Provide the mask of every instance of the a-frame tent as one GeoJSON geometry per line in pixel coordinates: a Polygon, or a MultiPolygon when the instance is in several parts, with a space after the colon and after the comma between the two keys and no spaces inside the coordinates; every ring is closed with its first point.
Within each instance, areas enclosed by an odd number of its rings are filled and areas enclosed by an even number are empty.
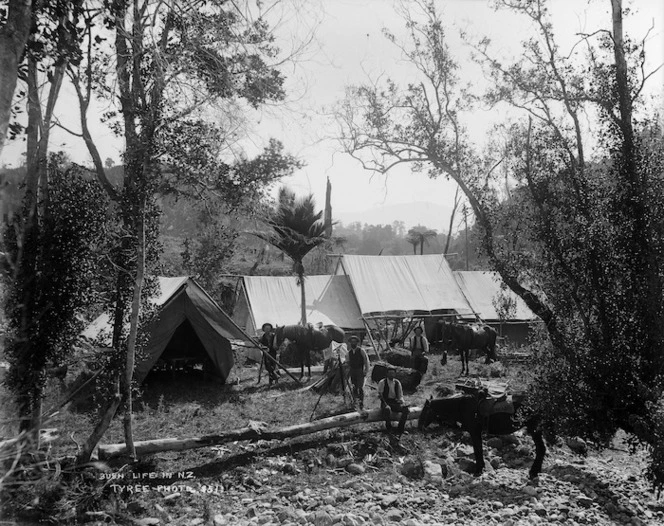
{"type": "Polygon", "coordinates": [[[437,320],[446,316],[453,316],[459,313],[472,311],[471,307],[460,289],[444,255],[365,256],[344,254],[339,257],[335,274],[347,276],[350,283],[365,324],[372,320],[383,320],[405,318],[424,319],[427,334],[431,339],[435,332],[437,320]]]}
{"type": "MultiPolygon", "coordinates": [[[[152,300],[157,309],[157,314],[147,327],[147,342],[136,362],[134,377],[138,383],[142,382],[159,359],[166,361],[188,361],[208,364],[212,373],[224,381],[235,363],[230,340],[241,340],[252,343],[246,335],[205,291],[189,276],[171,278],[159,277],[160,295],[152,300]]],[[[84,331],[83,336],[102,346],[110,347],[112,325],[107,314],[102,314],[84,331]]]]}
{"type": "MultiPolygon", "coordinates": [[[[250,335],[255,335],[264,323],[270,323],[274,326],[299,323],[301,316],[301,292],[295,276],[243,276],[233,315],[233,320],[250,335]]],[[[348,279],[344,276],[319,275],[305,277],[305,290],[307,319],[311,324],[335,325],[349,332],[364,330],[361,314],[354,298],[348,279]]]]}

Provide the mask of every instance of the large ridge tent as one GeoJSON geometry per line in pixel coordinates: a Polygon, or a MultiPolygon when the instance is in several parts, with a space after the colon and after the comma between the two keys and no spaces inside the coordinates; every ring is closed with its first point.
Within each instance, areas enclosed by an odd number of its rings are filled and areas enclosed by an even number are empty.
{"type": "Polygon", "coordinates": [[[502,286],[502,281],[498,273],[489,271],[455,271],[454,275],[472,310],[460,313],[461,319],[474,319],[476,314],[486,323],[496,328],[500,335],[517,344],[523,344],[527,341],[530,325],[538,319],[521,298],[509,289],[502,286]],[[502,312],[502,316],[498,309],[501,304],[510,306],[502,312]]]}
{"type": "Polygon", "coordinates": [[[469,306],[458,286],[444,255],[370,256],[344,255],[340,257],[336,270],[336,274],[348,276],[363,316],[368,316],[394,312],[426,313],[430,314],[462,310],[467,311],[469,306]]]}
{"type": "MultiPolygon", "coordinates": [[[[230,339],[250,341],[248,337],[194,280],[188,276],[171,278],[159,277],[160,295],[150,300],[157,308],[157,315],[147,328],[147,343],[136,363],[134,377],[138,383],[143,381],[149,372],[160,359],[169,362],[187,361],[208,364],[215,375],[225,380],[234,364],[230,339]]],[[[110,348],[112,326],[108,314],[102,314],[87,327],[82,336],[110,348]]]]}
{"type": "Polygon", "coordinates": [[[406,317],[424,318],[427,334],[431,339],[435,333],[435,325],[438,318],[444,316],[472,310],[457,283],[444,254],[430,255],[378,256],[341,255],[336,268],[336,274],[347,276],[350,282],[365,323],[372,319],[406,317]]]}
{"type": "MultiPolygon", "coordinates": [[[[237,324],[245,329],[248,334],[254,335],[264,323],[269,322],[275,326],[299,323],[301,316],[301,292],[296,277],[262,276],[243,276],[240,292],[234,309],[233,318],[237,324]]],[[[349,331],[364,330],[362,318],[346,276],[324,276],[306,276],[305,286],[307,321],[313,324],[335,325],[349,331]]]]}

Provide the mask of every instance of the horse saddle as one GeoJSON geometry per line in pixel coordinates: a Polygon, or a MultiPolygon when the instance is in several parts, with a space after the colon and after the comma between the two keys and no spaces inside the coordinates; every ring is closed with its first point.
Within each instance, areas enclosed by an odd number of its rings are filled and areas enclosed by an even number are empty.
{"type": "Polygon", "coordinates": [[[507,395],[507,393],[504,393],[497,398],[491,396],[491,394],[479,401],[477,410],[479,415],[485,418],[498,413],[513,415],[515,412],[513,400],[511,395],[507,395]]]}

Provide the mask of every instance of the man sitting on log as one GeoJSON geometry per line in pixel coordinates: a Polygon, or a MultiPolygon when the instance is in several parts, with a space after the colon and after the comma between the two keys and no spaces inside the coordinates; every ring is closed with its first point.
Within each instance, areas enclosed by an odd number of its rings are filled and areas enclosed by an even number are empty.
{"type": "Polygon", "coordinates": [[[424,359],[424,355],[428,353],[429,349],[429,344],[428,339],[424,336],[422,327],[418,326],[414,330],[415,335],[410,340],[411,362],[411,368],[422,372],[422,368],[424,359]]]}
{"type": "Polygon", "coordinates": [[[409,408],[404,402],[402,385],[396,377],[396,367],[390,366],[387,370],[387,377],[382,379],[379,383],[377,391],[381,402],[381,408],[386,424],[386,430],[392,431],[391,412],[401,413],[401,417],[399,421],[398,432],[400,434],[404,433],[406,421],[408,420],[409,408]]]}
{"type": "Polygon", "coordinates": [[[355,335],[351,335],[348,340],[350,347],[347,358],[349,366],[350,378],[353,388],[353,395],[355,399],[359,404],[359,409],[364,410],[364,392],[365,378],[369,371],[369,359],[366,352],[359,344],[359,337],[355,335]]]}

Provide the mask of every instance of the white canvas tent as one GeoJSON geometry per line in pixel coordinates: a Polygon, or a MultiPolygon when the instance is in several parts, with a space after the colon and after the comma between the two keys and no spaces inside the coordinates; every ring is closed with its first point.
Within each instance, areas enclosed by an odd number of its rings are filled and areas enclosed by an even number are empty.
{"type": "Polygon", "coordinates": [[[486,323],[496,328],[502,336],[506,336],[515,343],[522,344],[526,343],[530,325],[538,319],[521,298],[509,289],[502,287],[502,280],[498,273],[489,271],[455,271],[454,275],[460,287],[468,301],[472,310],[460,313],[462,319],[470,320],[475,318],[475,312],[486,323]],[[512,304],[508,317],[502,318],[497,308],[501,303],[506,301],[512,304]]]}
{"type": "Polygon", "coordinates": [[[459,287],[443,254],[431,255],[383,256],[368,256],[344,255],[340,257],[336,270],[337,275],[347,275],[363,316],[380,315],[388,313],[432,314],[454,311],[469,311],[470,307],[459,287]]]}
{"type": "MultiPolygon", "coordinates": [[[[225,381],[234,363],[230,339],[251,341],[230,318],[193,279],[185,276],[171,278],[159,277],[160,294],[150,301],[158,307],[157,317],[147,326],[148,339],[141,358],[137,359],[134,375],[137,382],[141,383],[159,359],[175,361],[181,360],[207,363],[211,365],[211,371],[225,381]]],[[[112,322],[107,314],[102,314],[88,326],[83,333],[84,337],[106,347],[111,347],[112,322]]]]}
{"type": "Polygon", "coordinates": [[[360,309],[366,329],[372,319],[378,332],[374,333],[387,345],[388,341],[398,333],[398,325],[402,327],[402,334],[407,334],[416,323],[424,322],[424,329],[430,341],[435,341],[438,333],[438,320],[446,316],[452,316],[460,312],[468,312],[472,310],[459,287],[443,254],[432,255],[377,256],[341,255],[337,264],[336,274],[347,276],[360,309]],[[407,325],[402,325],[408,317],[407,325]]]}
{"type": "MultiPolygon", "coordinates": [[[[238,299],[233,314],[233,320],[249,334],[254,335],[266,321],[274,326],[299,323],[301,316],[301,293],[296,277],[262,276],[243,276],[238,299]]],[[[351,331],[364,329],[363,322],[349,283],[346,276],[306,276],[305,281],[305,291],[307,306],[307,321],[313,324],[334,325],[351,331]]]]}
{"type": "MultiPolygon", "coordinates": [[[[455,271],[454,275],[460,287],[472,308],[484,321],[497,321],[502,318],[496,308],[499,301],[503,298],[514,304],[514,310],[508,321],[533,321],[536,317],[523,300],[508,288],[502,287],[502,281],[498,273],[489,271],[455,271]]],[[[474,317],[471,312],[467,312],[461,317],[474,317]]]]}

